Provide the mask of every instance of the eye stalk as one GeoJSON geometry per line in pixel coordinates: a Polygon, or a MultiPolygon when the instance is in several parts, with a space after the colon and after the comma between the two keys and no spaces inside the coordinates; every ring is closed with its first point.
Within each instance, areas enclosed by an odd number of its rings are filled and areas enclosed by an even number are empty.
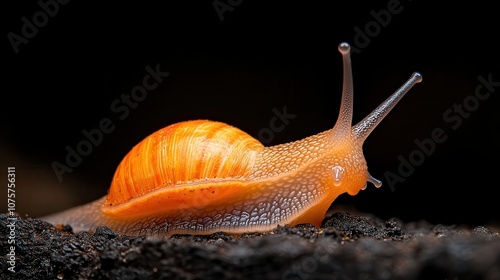
{"type": "MultiPolygon", "coordinates": [[[[388,98],[360,122],[352,127],[353,103],[353,84],[352,69],[350,55],[350,44],[343,42],[338,45],[338,51],[342,54],[343,62],[343,85],[340,112],[337,120],[332,132],[331,138],[336,145],[340,145],[347,144],[350,150],[355,153],[360,152],[364,162],[364,157],[362,154],[362,144],[375,128],[388,114],[403,97],[413,86],[422,81],[422,75],[418,72],[414,72],[408,80],[388,98]]],[[[381,181],[375,178],[366,171],[365,175],[366,179],[362,179],[366,182],[362,187],[351,185],[347,191],[351,194],[355,194],[360,190],[366,189],[367,181],[373,184],[378,188],[382,185],[381,181]]],[[[345,172],[344,166],[336,166],[332,169],[334,185],[339,184],[345,172]]]]}
{"type": "Polygon", "coordinates": [[[422,81],[422,75],[418,72],[414,72],[408,80],[397,90],[388,98],[367,116],[361,121],[352,128],[353,132],[360,140],[364,141],[375,128],[388,114],[395,106],[413,86],[422,81]]]}

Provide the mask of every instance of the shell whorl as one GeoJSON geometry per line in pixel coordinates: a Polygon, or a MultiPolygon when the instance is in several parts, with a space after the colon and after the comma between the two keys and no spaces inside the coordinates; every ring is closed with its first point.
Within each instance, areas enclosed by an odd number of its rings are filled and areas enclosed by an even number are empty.
{"type": "Polygon", "coordinates": [[[128,202],[132,199],[163,188],[172,188],[180,184],[187,184],[208,179],[212,180],[234,178],[243,178],[249,174],[254,164],[257,153],[265,148],[258,140],[239,129],[221,122],[200,120],[182,122],[171,125],[155,132],[135,146],[125,157],[116,170],[106,201],[105,206],[110,207],[128,202]]]}

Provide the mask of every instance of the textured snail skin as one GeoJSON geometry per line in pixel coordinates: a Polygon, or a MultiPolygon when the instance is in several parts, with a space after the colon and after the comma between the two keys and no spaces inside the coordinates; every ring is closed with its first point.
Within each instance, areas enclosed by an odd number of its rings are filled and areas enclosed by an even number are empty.
{"type": "Polygon", "coordinates": [[[205,120],[185,121],[168,126],[150,135],[134,147],[125,157],[116,170],[108,195],[93,202],[42,218],[54,224],[69,224],[76,231],[93,229],[98,226],[107,226],[118,233],[132,235],[169,236],[173,234],[208,234],[220,231],[231,233],[257,232],[270,231],[278,225],[308,223],[319,226],[332,202],[343,192],[354,196],[370,182],[380,188],[381,182],[373,178],[368,172],[362,149],[363,142],[374,129],[411,87],[423,79],[416,71],[407,82],[363,120],[351,128],[353,101],[351,67],[348,43],[340,43],[339,50],[343,55],[344,75],[342,101],[338,119],[333,129],[293,142],[264,148],[260,142],[241,130],[224,123],[205,120]]]}

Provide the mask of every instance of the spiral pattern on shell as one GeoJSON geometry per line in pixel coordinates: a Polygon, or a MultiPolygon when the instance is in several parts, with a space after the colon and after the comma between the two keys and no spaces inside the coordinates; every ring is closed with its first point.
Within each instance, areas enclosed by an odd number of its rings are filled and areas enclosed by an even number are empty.
{"type": "Polygon", "coordinates": [[[265,147],[257,140],[238,128],[219,122],[200,120],[196,120],[177,123],[166,127],[155,132],[136,145],[124,158],[116,170],[104,207],[111,207],[126,203],[133,199],[161,189],[175,188],[179,185],[194,183],[198,181],[232,179],[243,178],[249,174],[254,164],[257,153],[265,147]]]}

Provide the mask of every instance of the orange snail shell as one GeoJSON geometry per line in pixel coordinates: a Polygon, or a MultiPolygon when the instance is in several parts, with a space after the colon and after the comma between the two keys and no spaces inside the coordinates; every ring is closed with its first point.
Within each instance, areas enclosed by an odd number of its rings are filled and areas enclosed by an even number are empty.
{"type": "MultiPolygon", "coordinates": [[[[106,201],[102,208],[102,212],[114,216],[122,215],[133,216],[146,216],[164,212],[169,209],[200,207],[200,203],[214,202],[214,198],[208,199],[193,199],[193,192],[199,191],[199,184],[212,183],[212,187],[207,187],[208,193],[216,191],[215,185],[220,185],[227,179],[241,179],[250,174],[255,161],[256,155],[265,148],[260,142],[241,130],[221,122],[195,120],[173,124],[157,131],[136,145],[124,158],[116,170],[106,201]]],[[[225,195],[229,194],[226,190],[225,195]]]]}

